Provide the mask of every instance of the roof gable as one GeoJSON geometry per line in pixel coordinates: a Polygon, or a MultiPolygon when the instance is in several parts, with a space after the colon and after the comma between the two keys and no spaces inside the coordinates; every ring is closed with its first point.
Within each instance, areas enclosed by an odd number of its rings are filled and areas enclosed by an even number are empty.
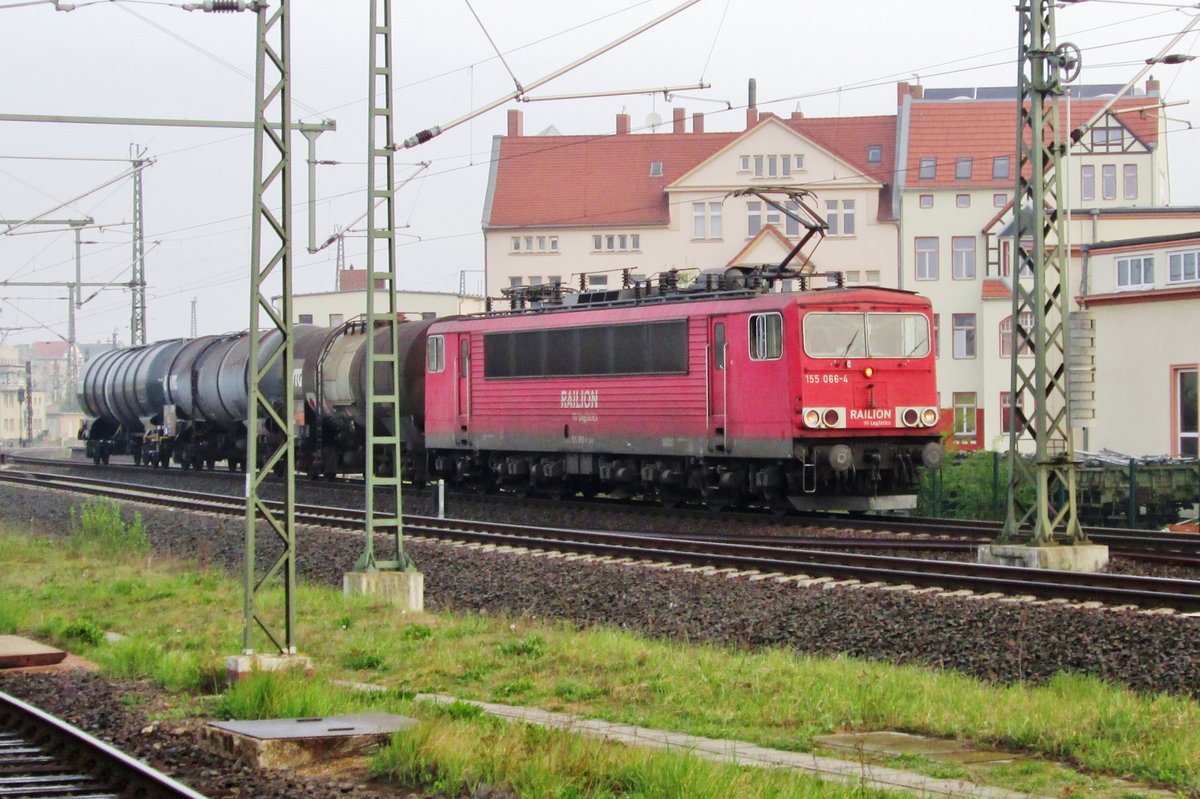
{"type": "MultiPolygon", "coordinates": [[[[907,161],[901,183],[909,188],[939,188],[1010,187],[1015,184],[1015,158],[1017,123],[1016,103],[1011,99],[990,100],[915,101],[911,104],[907,161]],[[1009,157],[1009,172],[1002,178],[993,177],[994,158],[1009,157]],[[958,159],[971,159],[971,177],[964,179],[955,177],[958,159]],[[921,179],[921,160],[933,158],[935,162],[933,179],[921,179]]],[[[1157,141],[1158,119],[1157,114],[1131,110],[1145,108],[1150,99],[1144,96],[1118,100],[1113,111],[1128,110],[1104,118],[1117,120],[1140,143],[1148,145],[1157,141]]],[[[1071,128],[1081,125],[1102,108],[1106,100],[1073,100],[1070,108],[1071,128]]],[[[1060,110],[1065,116],[1067,103],[1060,101],[1060,110]]]]}
{"type": "MultiPolygon", "coordinates": [[[[842,184],[879,183],[883,181],[867,173],[861,166],[833,151],[821,137],[812,135],[814,131],[828,133],[826,129],[818,125],[801,126],[788,123],[772,115],[765,118],[752,128],[737,136],[669,185],[668,191],[699,187],[726,186],[741,182],[766,186],[798,186],[815,183],[827,186],[842,184]],[[767,173],[769,166],[764,164],[763,175],[756,174],[755,158],[776,158],[776,175],[767,173]],[[751,158],[749,171],[742,168],[742,158],[751,158]],[[788,156],[788,174],[784,174],[783,155],[788,156]]],[[[855,118],[836,120],[848,129],[854,126],[855,118]]],[[[865,147],[860,161],[866,163],[865,147]]],[[[792,122],[805,122],[803,117],[792,122]]]]}
{"type": "MultiPolygon", "coordinates": [[[[774,224],[767,224],[732,258],[728,261],[727,266],[753,265],[766,263],[779,265],[795,246],[774,224]]],[[[796,262],[803,265],[804,271],[812,271],[813,265],[802,255],[797,255],[796,262]]]]}

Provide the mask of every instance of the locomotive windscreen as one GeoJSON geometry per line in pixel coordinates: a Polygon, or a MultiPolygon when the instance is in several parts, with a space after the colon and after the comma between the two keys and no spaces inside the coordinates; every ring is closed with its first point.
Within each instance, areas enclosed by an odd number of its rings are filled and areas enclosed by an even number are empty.
{"type": "Polygon", "coordinates": [[[910,358],[927,356],[930,351],[929,322],[923,314],[907,313],[818,313],[809,313],[803,320],[804,350],[809,357],[854,358],[872,357],[879,358],[910,358]]]}
{"type": "Polygon", "coordinates": [[[484,376],[489,378],[588,376],[643,374],[683,374],[687,372],[687,320],[573,328],[490,333],[484,335],[484,376]]]}

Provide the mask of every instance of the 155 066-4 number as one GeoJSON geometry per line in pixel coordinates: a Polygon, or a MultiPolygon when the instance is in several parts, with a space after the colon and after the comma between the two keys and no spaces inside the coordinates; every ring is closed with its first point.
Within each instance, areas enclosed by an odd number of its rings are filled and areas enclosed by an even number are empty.
{"type": "Polygon", "coordinates": [[[814,374],[810,373],[805,376],[807,384],[846,384],[850,383],[848,375],[837,373],[828,373],[814,374]]]}

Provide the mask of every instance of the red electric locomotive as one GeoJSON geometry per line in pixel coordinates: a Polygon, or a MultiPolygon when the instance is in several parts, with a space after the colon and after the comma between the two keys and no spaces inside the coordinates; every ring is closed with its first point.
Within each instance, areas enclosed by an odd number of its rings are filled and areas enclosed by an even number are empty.
{"type": "Polygon", "coordinates": [[[914,293],[889,289],[832,287],[781,293],[760,276],[735,273],[706,278],[691,288],[679,288],[669,275],[656,286],[562,296],[556,287],[527,288],[511,313],[440,321],[428,328],[425,437],[431,471],[456,483],[554,493],[642,495],[668,502],[701,498],[710,505],[751,504],[785,507],[861,510],[914,508],[920,466],[936,467],[941,458],[930,302],[914,293]]]}

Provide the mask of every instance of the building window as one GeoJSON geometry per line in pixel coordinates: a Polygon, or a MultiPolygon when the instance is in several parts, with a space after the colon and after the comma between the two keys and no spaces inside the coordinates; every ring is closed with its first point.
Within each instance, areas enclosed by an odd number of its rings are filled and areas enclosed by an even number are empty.
{"type": "MultiPolygon", "coordinates": [[[[1001,432],[1006,434],[1011,432],[1013,427],[1011,414],[1012,410],[1012,396],[1011,392],[1001,392],[1000,399],[1000,426],[1001,432]]],[[[1025,419],[1023,411],[1023,394],[1018,393],[1016,406],[1017,424],[1017,431],[1021,433],[1025,423],[1025,419]]]]}
{"type": "Polygon", "coordinates": [[[313,324],[313,314],[298,314],[298,323],[303,324],[313,324]]]}
{"type": "Polygon", "coordinates": [[[934,344],[935,358],[940,358],[940,314],[936,313],[933,316],[933,324],[934,344]]]}
{"type": "MultiPolygon", "coordinates": [[[[1029,357],[1033,355],[1032,337],[1034,321],[1032,311],[1023,311],[1020,316],[1020,322],[1018,331],[1020,340],[1019,351],[1019,357],[1029,357]]],[[[1011,315],[999,323],[999,353],[1001,358],[1010,358],[1012,351],[1013,319],[1011,315]]]]}
{"type": "Polygon", "coordinates": [[[779,359],[782,355],[783,342],[782,327],[782,315],[778,313],[752,314],[749,319],[749,353],[751,360],[770,360],[779,359]]]}
{"type": "Polygon", "coordinates": [[[955,173],[956,180],[971,180],[973,171],[973,158],[969,157],[959,157],[956,162],[955,173]]]}
{"type": "MultiPolygon", "coordinates": [[[[785,216],[784,222],[786,235],[792,238],[796,238],[800,236],[801,223],[791,216],[785,216]]],[[[800,211],[799,205],[796,201],[788,200],[784,204],[785,208],[790,212],[798,216],[800,211]]]]}
{"type": "Polygon", "coordinates": [[[934,204],[934,195],[930,194],[921,194],[919,197],[919,207],[923,209],[933,208],[934,204]]]}
{"type": "Polygon", "coordinates": [[[740,172],[750,172],[750,156],[744,155],[740,157],[740,172]]]}
{"type": "Polygon", "coordinates": [[[616,233],[614,234],[605,234],[593,235],[593,252],[627,252],[640,250],[640,234],[634,233],[616,233]]]}
{"type": "Polygon", "coordinates": [[[1200,251],[1172,253],[1168,256],[1169,264],[1169,273],[1168,280],[1173,283],[1195,281],[1198,277],[1198,269],[1197,264],[1200,259],[1200,251]]]}
{"type": "Polygon", "coordinates": [[[976,279],[976,237],[971,236],[967,237],[952,237],[952,256],[953,260],[952,271],[954,279],[976,279]]]}
{"type": "Polygon", "coordinates": [[[867,285],[877,286],[881,285],[881,270],[866,270],[864,274],[864,284],[867,285]]]}
{"type": "Polygon", "coordinates": [[[1143,289],[1152,288],[1154,281],[1152,256],[1137,256],[1133,257],[1117,259],[1116,263],[1117,269],[1117,289],[1143,289]]]}
{"type": "Polygon", "coordinates": [[[1176,369],[1175,403],[1176,409],[1175,429],[1177,433],[1176,442],[1177,456],[1182,457],[1195,458],[1200,457],[1200,411],[1198,411],[1198,371],[1196,367],[1176,369]]]}
{"type": "Polygon", "coordinates": [[[957,359],[970,359],[976,357],[976,314],[952,314],[953,334],[953,357],[957,359]]]}
{"type": "Polygon", "coordinates": [[[445,347],[444,336],[437,335],[428,337],[427,342],[427,371],[431,373],[439,373],[445,370],[445,347]]]}
{"type": "Polygon", "coordinates": [[[1099,127],[1093,128],[1091,133],[1093,150],[1111,151],[1123,149],[1124,141],[1124,129],[1118,125],[1110,127],[1099,127]]]}
{"type": "Polygon", "coordinates": [[[338,326],[342,324],[344,320],[344,315],[340,313],[330,313],[329,316],[329,327],[334,327],[338,326]]]}
{"type": "Polygon", "coordinates": [[[1010,179],[1010,174],[1011,156],[998,156],[993,158],[993,179],[1010,179]]]}
{"type": "Polygon", "coordinates": [[[935,237],[917,237],[915,241],[916,253],[916,280],[937,280],[939,276],[939,239],[935,237]]]}
{"type": "Polygon", "coordinates": [[[975,441],[977,432],[976,415],[977,406],[976,394],[972,392],[953,392],[952,396],[954,416],[954,435],[956,439],[975,441]]]}
{"type": "Polygon", "coordinates": [[[1127,164],[1123,166],[1123,199],[1137,199],[1138,195],[1138,168],[1136,164],[1127,164]]]}
{"type": "Polygon", "coordinates": [[[720,239],[722,235],[722,204],[718,201],[708,203],[693,203],[693,239],[720,239]]]}
{"type": "MultiPolygon", "coordinates": [[[[558,235],[539,235],[537,236],[520,236],[512,237],[512,253],[539,253],[558,252],[558,235]]],[[[593,237],[595,242],[598,237],[593,237]]]]}
{"type": "Polygon", "coordinates": [[[519,287],[523,285],[523,277],[519,276],[514,276],[509,278],[510,287],[519,287]]]}
{"type": "Polygon", "coordinates": [[[867,162],[873,164],[877,164],[881,163],[882,157],[882,145],[869,145],[867,149],[867,162]]]}
{"type": "Polygon", "coordinates": [[[1110,200],[1116,198],[1116,166],[1111,164],[1102,165],[1102,195],[1103,199],[1110,200]]]}
{"type": "Polygon", "coordinates": [[[936,176],[936,158],[921,158],[919,162],[919,174],[918,176],[920,180],[934,180],[936,176]]]}
{"type": "Polygon", "coordinates": [[[831,236],[853,236],[855,232],[855,217],[854,200],[842,200],[839,208],[839,202],[835,200],[826,201],[826,221],[828,225],[827,234],[831,236]]]}
{"type": "Polygon", "coordinates": [[[659,177],[663,176],[663,161],[652,161],[650,164],[649,176],[654,177],[659,177]]]}
{"type": "Polygon", "coordinates": [[[994,207],[1001,208],[1007,205],[1008,199],[1006,193],[994,193],[992,199],[994,207]]]}
{"type": "MultiPolygon", "coordinates": [[[[763,203],[756,201],[747,202],[747,237],[753,237],[761,231],[763,224],[763,203]]],[[[782,221],[782,215],[779,210],[767,205],[766,212],[766,223],[778,226],[782,221]]]]}
{"type": "Polygon", "coordinates": [[[957,194],[955,200],[957,208],[969,208],[971,203],[971,198],[969,194],[957,194]]]}
{"type": "Polygon", "coordinates": [[[603,274],[599,275],[593,274],[587,275],[587,284],[589,288],[605,288],[608,284],[608,276],[603,274]]]}
{"type": "Polygon", "coordinates": [[[1093,201],[1095,198],[1096,185],[1095,180],[1095,165],[1083,165],[1081,168],[1081,199],[1085,201],[1093,201]]]}

